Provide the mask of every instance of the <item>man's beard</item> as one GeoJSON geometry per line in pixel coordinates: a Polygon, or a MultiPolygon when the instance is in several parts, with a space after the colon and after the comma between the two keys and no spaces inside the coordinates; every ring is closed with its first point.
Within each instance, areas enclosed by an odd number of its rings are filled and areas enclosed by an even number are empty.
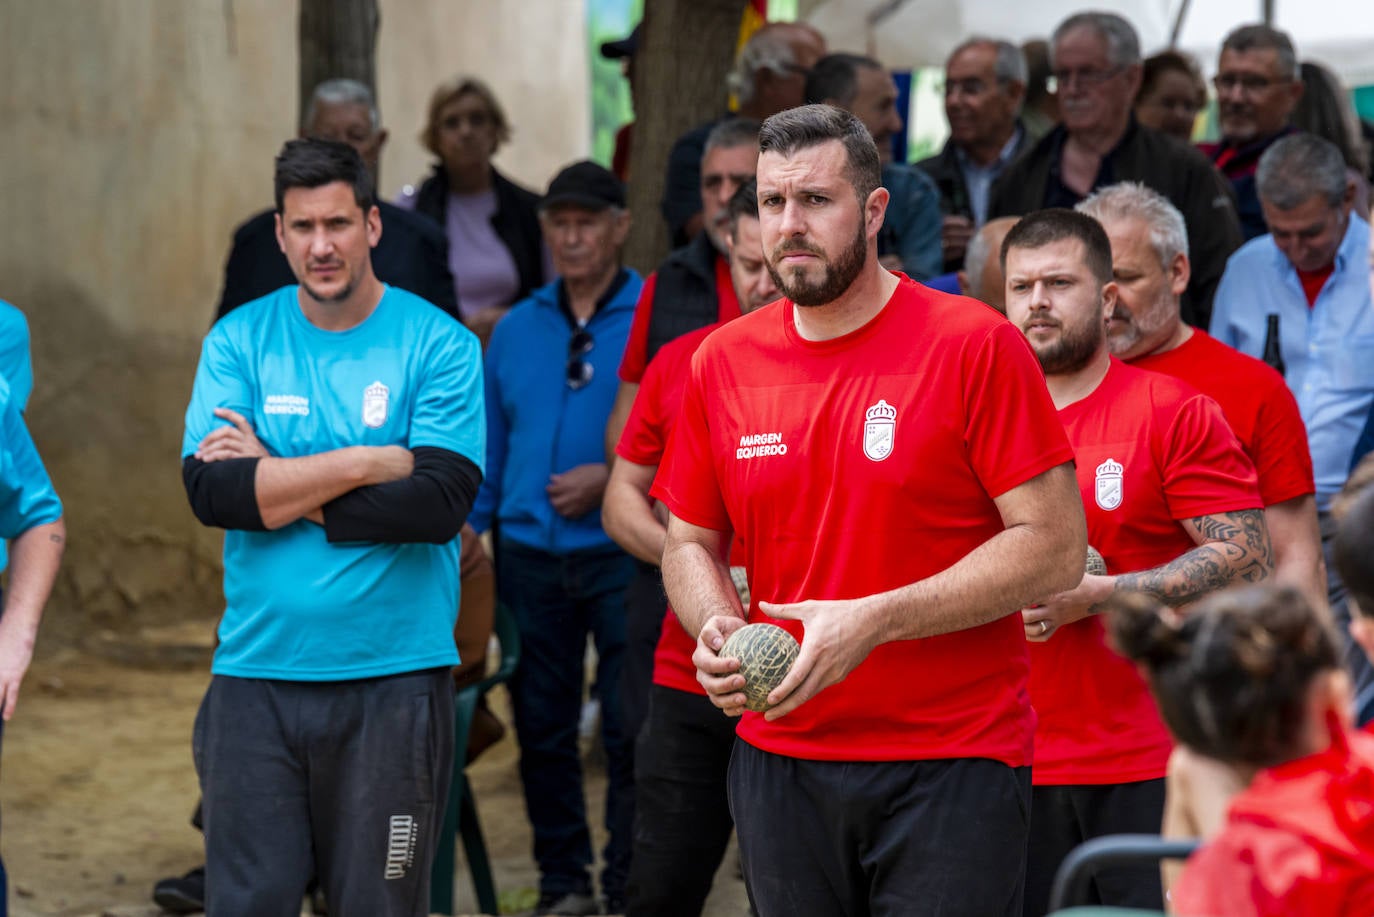
{"type": "Polygon", "coordinates": [[[1072,328],[1060,322],[1060,339],[1049,343],[1032,345],[1044,372],[1047,376],[1072,374],[1080,370],[1090,362],[1102,345],[1105,331],[1100,322],[1090,322],[1078,328],[1072,328]]]}
{"type": "Polygon", "coordinates": [[[832,264],[820,248],[801,240],[794,240],[781,244],[774,249],[772,257],[767,260],[766,266],[777,288],[796,305],[806,307],[826,305],[836,300],[849,288],[864,266],[867,255],[867,240],[862,221],[858,232],[849,246],[844,249],[832,264]],[[809,282],[797,271],[791,279],[787,278],[775,267],[775,263],[788,253],[800,251],[819,255],[825,272],[819,282],[809,282]]]}

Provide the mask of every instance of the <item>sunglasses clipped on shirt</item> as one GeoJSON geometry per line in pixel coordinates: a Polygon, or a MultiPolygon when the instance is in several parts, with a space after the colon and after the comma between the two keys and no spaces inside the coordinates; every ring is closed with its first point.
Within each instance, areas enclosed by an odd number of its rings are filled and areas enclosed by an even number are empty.
{"type": "Polygon", "coordinates": [[[569,340],[568,355],[566,366],[566,379],[568,387],[575,391],[581,389],[590,382],[594,374],[594,366],[583,357],[594,348],[594,340],[590,333],[584,329],[578,329],[569,340]]]}

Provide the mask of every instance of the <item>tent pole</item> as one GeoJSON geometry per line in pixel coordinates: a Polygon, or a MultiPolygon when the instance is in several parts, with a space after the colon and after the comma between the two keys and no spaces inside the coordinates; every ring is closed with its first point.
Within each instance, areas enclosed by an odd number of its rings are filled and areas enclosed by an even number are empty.
{"type": "Polygon", "coordinates": [[[1169,47],[1173,48],[1177,47],[1186,15],[1190,5],[1190,0],[1182,0],[1174,21],[1170,36],[1169,47]]]}
{"type": "Polygon", "coordinates": [[[1267,26],[1272,26],[1274,21],[1274,0],[1262,0],[1262,22],[1267,26]]]}

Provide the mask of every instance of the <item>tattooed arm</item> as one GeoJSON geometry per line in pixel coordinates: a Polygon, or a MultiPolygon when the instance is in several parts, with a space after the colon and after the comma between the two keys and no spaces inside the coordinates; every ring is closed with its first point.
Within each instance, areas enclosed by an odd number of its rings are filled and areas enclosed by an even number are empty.
{"type": "Polygon", "coordinates": [[[1143,592],[1168,605],[1176,607],[1188,604],[1208,593],[1238,582],[1257,583],[1269,577],[1273,570],[1273,555],[1268,531],[1262,510],[1253,509],[1194,517],[1181,523],[1199,546],[1166,564],[1149,570],[1116,576],[1115,591],[1143,592]]]}
{"type": "Polygon", "coordinates": [[[1042,605],[1022,610],[1027,640],[1040,643],[1052,637],[1060,627],[1099,612],[1114,593],[1143,592],[1174,608],[1192,603],[1208,593],[1238,582],[1257,583],[1269,577],[1274,568],[1273,555],[1263,510],[1253,509],[1200,516],[1180,522],[1198,546],[1166,564],[1147,570],[1113,576],[1086,575],[1076,589],[1050,597],[1042,605]]]}

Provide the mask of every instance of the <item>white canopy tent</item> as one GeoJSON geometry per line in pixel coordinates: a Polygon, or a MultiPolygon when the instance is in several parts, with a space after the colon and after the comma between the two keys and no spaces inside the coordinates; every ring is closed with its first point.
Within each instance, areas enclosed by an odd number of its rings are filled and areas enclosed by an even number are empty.
{"type": "MultiPolygon", "coordinates": [[[[1137,27],[1145,55],[1166,47],[1185,0],[1030,0],[1018,3],[1005,0],[944,0],[823,0],[804,10],[803,17],[825,33],[831,49],[867,52],[895,70],[942,65],[947,53],[966,36],[985,34],[1020,42],[1033,38],[1047,38],[1056,24],[1072,13],[1090,8],[1120,12],[1137,27]]],[[[1374,0],[1275,0],[1274,24],[1291,34],[1300,58],[1316,60],[1334,69],[1350,87],[1374,84],[1374,0]]],[[[1184,12],[1178,47],[1193,54],[1206,71],[1213,69],[1220,41],[1235,25],[1262,20],[1263,0],[1192,0],[1184,12]]]]}

